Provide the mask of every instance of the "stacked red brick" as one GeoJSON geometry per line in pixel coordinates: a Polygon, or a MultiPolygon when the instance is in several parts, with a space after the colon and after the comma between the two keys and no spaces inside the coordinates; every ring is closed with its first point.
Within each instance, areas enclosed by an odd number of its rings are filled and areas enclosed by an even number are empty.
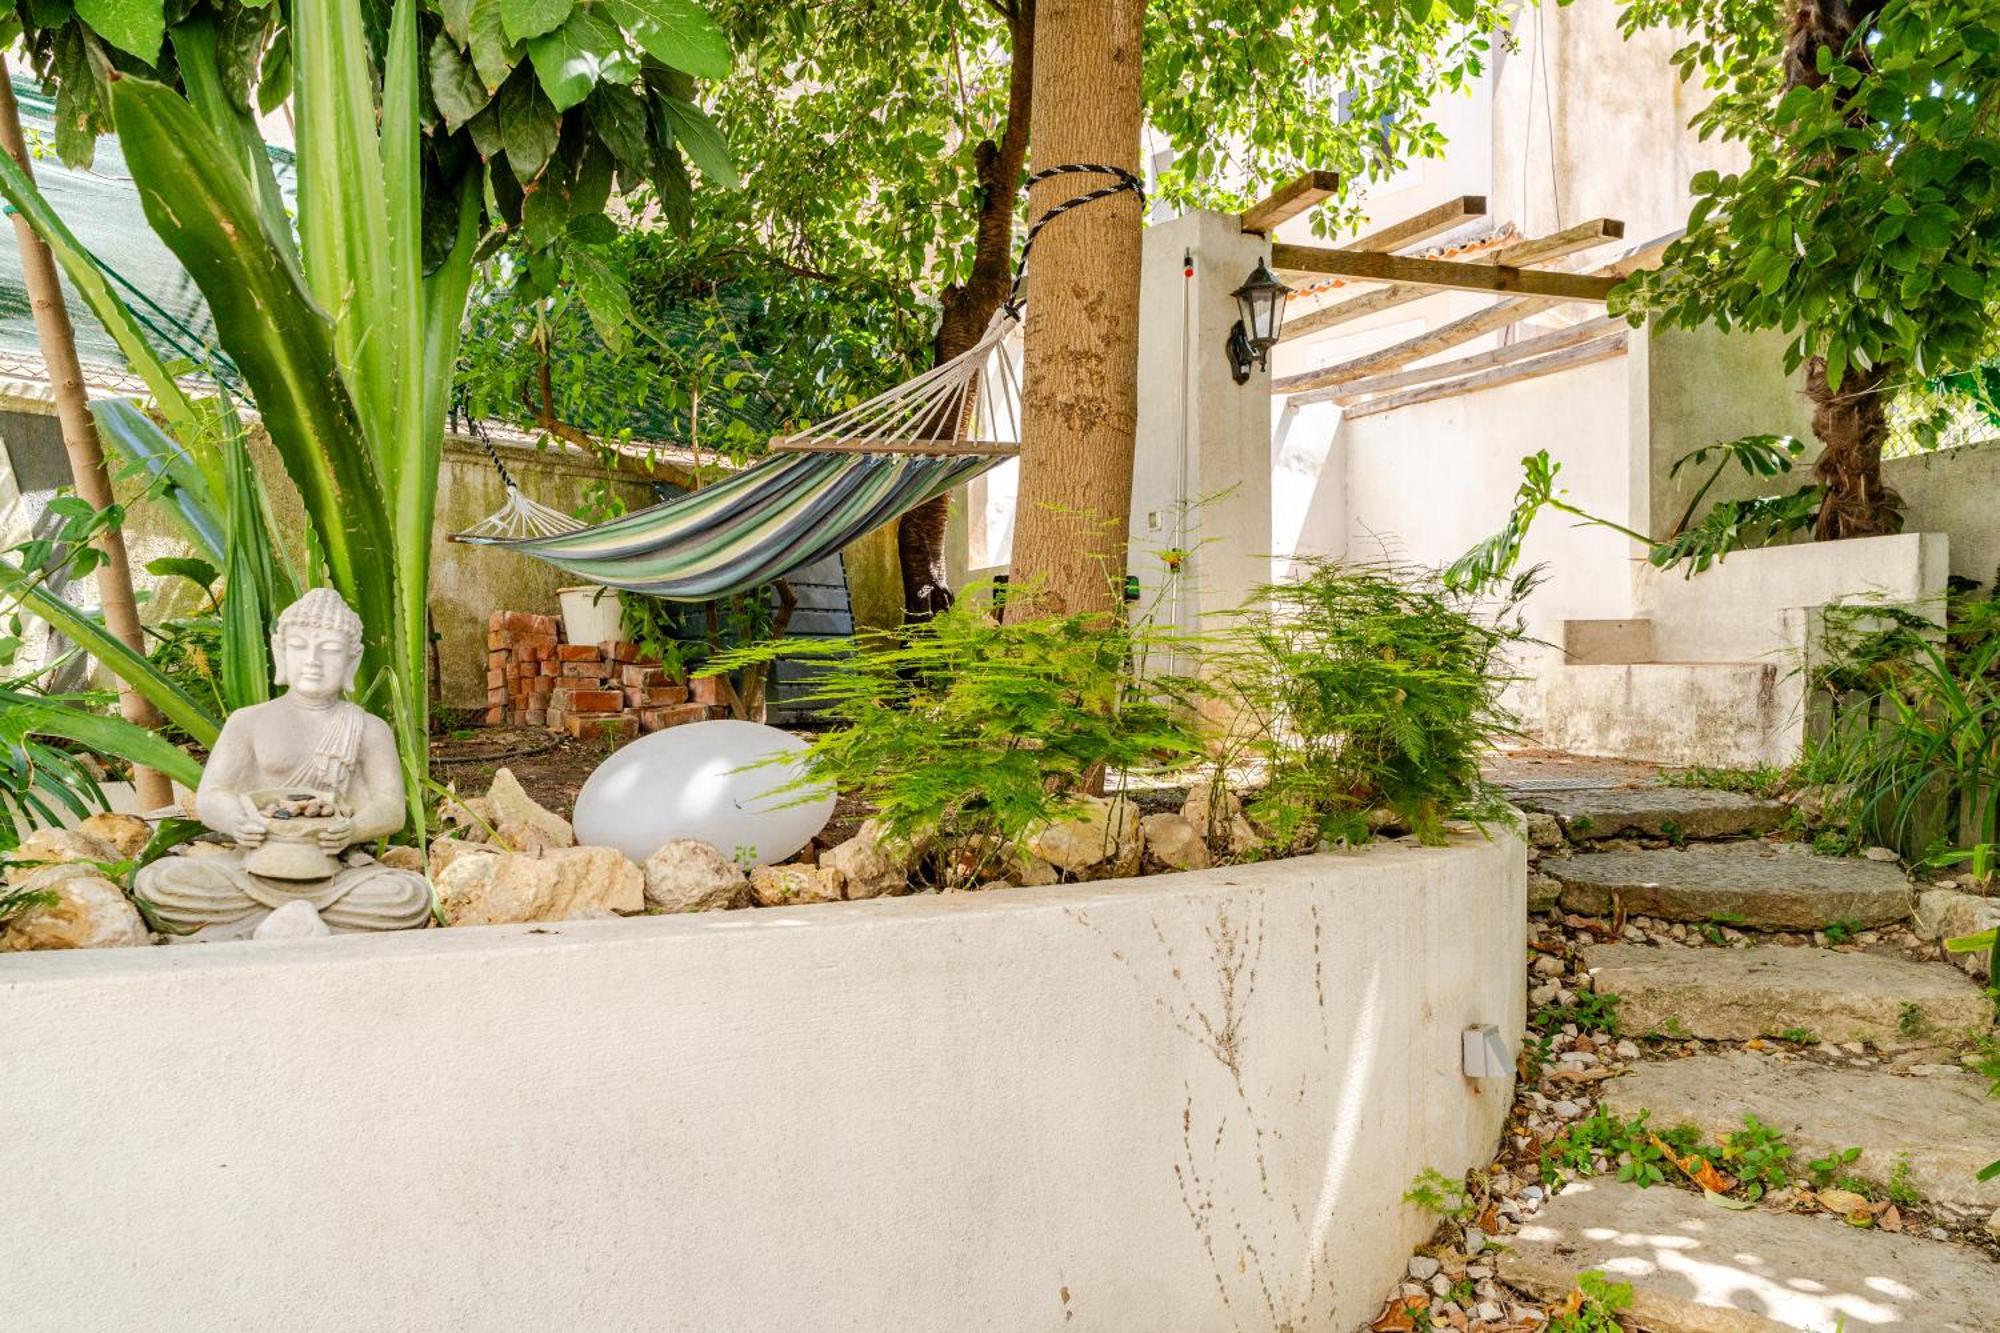
{"type": "Polygon", "coordinates": [[[562,642],[561,623],[556,617],[503,611],[490,616],[487,725],[542,726],[577,737],[617,741],[680,724],[728,715],[716,680],[671,679],[662,665],[643,656],[634,644],[620,640],[584,645],[562,642]]]}

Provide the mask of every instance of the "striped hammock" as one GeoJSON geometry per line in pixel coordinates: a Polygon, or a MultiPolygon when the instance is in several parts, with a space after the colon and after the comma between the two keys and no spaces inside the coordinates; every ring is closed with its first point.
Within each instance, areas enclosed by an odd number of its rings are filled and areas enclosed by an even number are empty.
{"type": "Polygon", "coordinates": [[[508,496],[502,509],[453,540],[509,549],[545,561],[585,581],[671,600],[702,601],[753,589],[838,552],[850,543],[1011,457],[1019,448],[1019,314],[1004,308],[969,351],[806,431],[773,439],[769,456],[706,487],[589,528],[522,495],[494,453],[508,496]]]}

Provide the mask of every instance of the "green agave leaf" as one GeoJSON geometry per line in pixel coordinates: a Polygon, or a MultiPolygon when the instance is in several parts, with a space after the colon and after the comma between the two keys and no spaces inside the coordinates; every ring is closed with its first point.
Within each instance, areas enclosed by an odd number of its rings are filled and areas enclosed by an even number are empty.
{"type": "Polygon", "coordinates": [[[200,783],[202,767],[186,753],[149,730],[134,725],[119,717],[93,713],[63,704],[25,701],[10,698],[5,725],[0,728],[0,736],[17,741],[29,735],[53,736],[77,742],[93,751],[157,770],[190,789],[200,783]]]}
{"type": "Polygon", "coordinates": [[[225,447],[229,523],[226,566],[227,590],[222,606],[223,641],[220,680],[223,699],[232,711],[270,698],[269,630],[276,613],[280,610],[273,556],[273,535],[264,527],[261,485],[239,420],[225,447]]]}
{"type": "Polygon", "coordinates": [[[0,589],[19,600],[23,607],[44,620],[122,680],[203,745],[211,745],[219,731],[219,722],[173,681],[93,619],[10,562],[0,558],[0,589]]]}
{"type": "Polygon", "coordinates": [[[727,39],[705,10],[694,0],[605,0],[605,8],[647,53],[671,67],[700,78],[719,79],[727,76],[732,65],[732,54],[727,39]]]}
{"type": "Polygon", "coordinates": [[[183,528],[204,559],[214,566],[222,563],[224,515],[212,488],[212,479],[183,446],[167,435],[137,405],[126,399],[94,399],[90,405],[102,441],[125,462],[143,467],[151,476],[168,481],[163,497],[180,519],[183,528]]]}
{"type": "Polygon", "coordinates": [[[264,232],[260,214],[222,145],[185,100],[163,85],[127,76],[114,89],[115,120],[152,229],[183,263],[206,297],[221,340],[254,392],[266,428],[300,494],[335,587],[361,612],[373,665],[379,668],[389,651],[391,546],[382,486],[355,405],[335,361],[333,328],[264,232]]]}

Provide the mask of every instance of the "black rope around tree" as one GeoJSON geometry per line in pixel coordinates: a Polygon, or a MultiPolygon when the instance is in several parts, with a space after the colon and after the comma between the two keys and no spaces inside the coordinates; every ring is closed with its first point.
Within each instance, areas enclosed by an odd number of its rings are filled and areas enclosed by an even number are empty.
{"type": "Polygon", "coordinates": [[[1031,174],[1026,183],[1028,188],[1045,179],[1064,174],[1095,174],[1113,176],[1117,183],[1097,188],[1062,201],[1048,210],[1030,226],[1016,268],[1009,294],[1003,306],[1012,317],[1019,319],[1022,308],[1022,291],[1026,280],[1029,255],[1040,231],[1063,213],[1099,199],[1113,196],[1129,190],[1139,197],[1142,212],[1146,199],[1143,182],[1129,170],[1112,165],[1085,163],[1074,163],[1047,168],[1031,174]]]}

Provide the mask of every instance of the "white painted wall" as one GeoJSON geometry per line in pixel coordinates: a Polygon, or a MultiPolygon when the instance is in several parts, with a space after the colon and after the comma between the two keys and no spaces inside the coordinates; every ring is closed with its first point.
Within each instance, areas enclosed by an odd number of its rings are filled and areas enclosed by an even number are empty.
{"type": "Polygon", "coordinates": [[[1949,573],[1992,587],[2000,564],[2000,508],[1994,501],[2000,494],[2000,439],[1884,461],[1884,483],[1903,497],[1906,529],[1950,534],[1949,573]]]}
{"type": "Polygon", "coordinates": [[[1481,1021],[1521,1034],[1526,861],[1521,841],[1463,835],[1445,849],[1398,846],[1135,881],[747,912],[276,943],[16,955],[0,965],[0,1120],[14,1145],[0,1222],[0,1326],[20,1333],[148,1328],[812,1330],[816,1333],[1130,1333],[1134,1330],[1347,1332],[1371,1316],[1432,1221],[1400,1198],[1423,1167],[1454,1175],[1489,1157],[1511,1090],[1461,1076],[1460,1029],[1481,1021]]]}

